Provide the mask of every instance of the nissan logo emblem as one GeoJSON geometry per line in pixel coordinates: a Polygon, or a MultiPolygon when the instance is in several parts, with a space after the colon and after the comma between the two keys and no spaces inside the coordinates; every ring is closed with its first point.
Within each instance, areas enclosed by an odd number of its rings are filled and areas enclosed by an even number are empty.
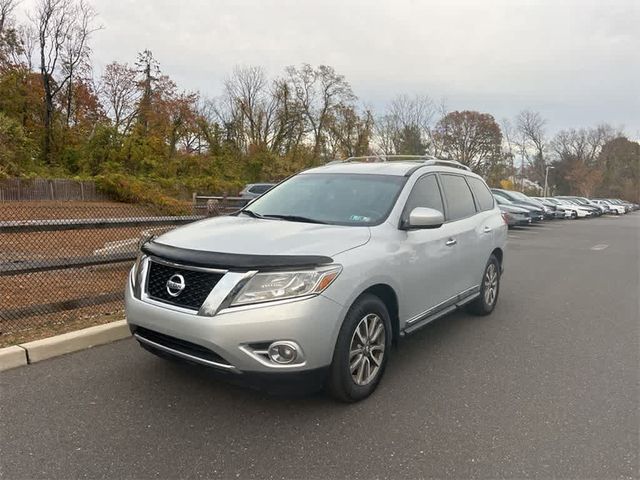
{"type": "Polygon", "coordinates": [[[184,290],[186,286],[185,281],[183,276],[179,274],[175,274],[170,277],[166,284],[166,289],[168,294],[172,297],[177,297],[184,290]]]}

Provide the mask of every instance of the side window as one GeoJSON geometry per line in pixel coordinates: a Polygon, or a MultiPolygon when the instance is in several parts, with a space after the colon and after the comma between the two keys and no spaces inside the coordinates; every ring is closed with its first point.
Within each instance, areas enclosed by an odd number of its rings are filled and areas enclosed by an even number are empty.
{"type": "Polygon", "coordinates": [[[467,177],[468,183],[478,203],[479,210],[484,211],[492,209],[494,206],[494,200],[493,196],[488,188],[485,183],[481,180],[477,178],[471,177],[467,177]]]}
{"type": "Polygon", "coordinates": [[[444,209],[443,202],[439,186],[435,175],[432,174],[419,178],[414,185],[406,204],[403,215],[403,221],[408,219],[410,212],[417,207],[425,207],[434,209],[444,213],[444,209]]]}
{"type": "Polygon", "coordinates": [[[453,221],[459,219],[475,214],[476,210],[472,194],[463,176],[441,174],[442,185],[448,208],[447,215],[447,220],[453,221]]]}

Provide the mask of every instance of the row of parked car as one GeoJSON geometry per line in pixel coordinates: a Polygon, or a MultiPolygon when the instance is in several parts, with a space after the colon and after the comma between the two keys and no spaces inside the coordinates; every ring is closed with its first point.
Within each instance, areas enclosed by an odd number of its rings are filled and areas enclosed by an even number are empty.
{"type": "Polygon", "coordinates": [[[505,220],[510,227],[526,225],[531,223],[548,219],[575,219],[600,216],[605,214],[622,215],[640,209],[640,205],[617,199],[591,199],[575,196],[537,197],[531,197],[519,192],[500,189],[492,189],[492,192],[505,220]]]}

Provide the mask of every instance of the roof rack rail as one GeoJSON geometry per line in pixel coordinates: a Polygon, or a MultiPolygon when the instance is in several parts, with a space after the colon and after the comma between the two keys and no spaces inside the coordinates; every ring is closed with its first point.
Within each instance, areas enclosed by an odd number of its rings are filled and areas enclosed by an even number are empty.
{"type": "Polygon", "coordinates": [[[425,166],[436,165],[446,166],[471,171],[469,167],[459,162],[451,160],[443,160],[431,155],[370,155],[366,156],[350,157],[344,160],[338,160],[327,163],[329,164],[359,162],[371,162],[369,163],[399,161],[407,161],[418,162],[425,166]]]}
{"type": "Polygon", "coordinates": [[[391,155],[382,154],[378,155],[356,156],[347,158],[346,160],[339,160],[338,162],[346,163],[351,162],[379,162],[402,161],[423,161],[432,159],[436,159],[436,157],[429,155],[391,155]]]}
{"type": "Polygon", "coordinates": [[[462,169],[467,171],[471,171],[471,168],[459,162],[451,160],[446,160],[436,159],[434,160],[429,160],[425,162],[425,165],[438,165],[445,166],[462,169]]]}

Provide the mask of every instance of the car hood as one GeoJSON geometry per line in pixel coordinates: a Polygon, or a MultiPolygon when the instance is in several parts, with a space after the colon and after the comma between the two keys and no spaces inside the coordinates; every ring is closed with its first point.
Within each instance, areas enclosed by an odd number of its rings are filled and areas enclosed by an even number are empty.
{"type": "Polygon", "coordinates": [[[516,206],[508,205],[500,205],[500,209],[507,212],[512,213],[517,213],[521,214],[530,213],[530,210],[528,209],[516,206]]]}
{"type": "Polygon", "coordinates": [[[539,212],[541,213],[545,211],[542,208],[528,202],[522,201],[516,201],[518,202],[514,202],[517,207],[522,208],[523,208],[530,211],[531,212],[539,212]]]}
{"type": "Polygon", "coordinates": [[[225,216],[198,221],[171,231],[156,238],[153,242],[180,248],[212,252],[251,255],[321,255],[332,256],[365,244],[370,240],[370,229],[366,227],[338,226],[246,217],[225,216]]]}
{"type": "Polygon", "coordinates": [[[583,205],[567,204],[560,204],[559,206],[563,207],[561,208],[576,210],[587,211],[587,212],[592,210],[588,207],[582,206],[583,205]]]}

